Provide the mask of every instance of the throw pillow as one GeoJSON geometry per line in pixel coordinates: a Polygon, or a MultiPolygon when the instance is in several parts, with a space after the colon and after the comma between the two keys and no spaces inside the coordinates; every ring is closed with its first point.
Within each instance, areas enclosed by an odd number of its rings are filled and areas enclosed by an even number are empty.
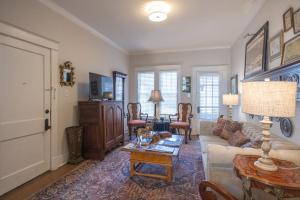
{"type": "Polygon", "coordinates": [[[224,127],[220,135],[220,137],[226,140],[228,140],[233,133],[232,130],[231,124],[232,122],[228,120],[226,120],[224,127]]]}
{"type": "Polygon", "coordinates": [[[239,129],[238,131],[234,132],[230,137],[228,140],[228,142],[230,145],[239,147],[243,145],[244,144],[245,144],[251,140],[245,136],[239,129]]]}
{"type": "Polygon", "coordinates": [[[221,136],[220,135],[225,125],[226,120],[221,118],[220,117],[217,121],[217,122],[213,129],[213,134],[217,136],[221,136]]]}
{"type": "Polygon", "coordinates": [[[239,130],[242,130],[243,123],[238,122],[236,121],[232,121],[231,124],[231,131],[234,133],[239,130]]]}

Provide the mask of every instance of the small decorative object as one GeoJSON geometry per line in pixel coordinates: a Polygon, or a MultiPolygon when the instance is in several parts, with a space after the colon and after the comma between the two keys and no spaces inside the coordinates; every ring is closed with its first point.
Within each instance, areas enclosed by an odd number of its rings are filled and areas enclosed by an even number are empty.
{"type": "Polygon", "coordinates": [[[72,126],[74,127],[70,127],[66,128],[67,140],[69,152],[69,158],[68,162],[71,164],[76,164],[82,161],[83,161],[82,152],[82,148],[83,128],[79,126],[72,126]]]}
{"type": "Polygon", "coordinates": [[[278,168],[273,162],[270,158],[269,153],[271,149],[270,136],[270,127],[272,123],[270,120],[270,117],[295,117],[296,102],[296,98],[297,86],[295,82],[279,81],[258,81],[256,82],[244,82],[242,86],[243,90],[242,97],[242,111],[245,113],[257,115],[264,116],[263,120],[261,121],[263,130],[262,132],[263,136],[262,150],[263,152],[262,156],[254,164],[257,168],[269,171],[277,171],[278,168]]]}
{"type": "Polygon", "coordinates": [[[246,46],[245,65],[244,74],[245,78],[247,78],[253,75],[257,74],[266,70],[267,60],[267,51],[268,31],[268,22],[266,22],[252,38],[247,42],[246,46]]]}
{"type": "Polygon", "coordinates": [[[282,134],[286,137],[291,137],[293,132],[293,126],[292,121],[288,118],[284,118],[280,119],[280,127],[282,134]]]}
{"type": "Polygon", "coordinates": [[[231,94],[232,93],[228,94],[223,94],[223,105],[229,106],[228,107],[228,116],[229,120],[232,120],[232,106],[240,104],[239,103],[239,98],[237,97],[240,97],[236,94],[231,94]]]}
{"type": "Polygon", "coordinates": [[[238,94],[238,74],[237,74],[233,76],[232,75],[230,84],[231,88],[231,93],[234,94],[238,94]]]}
{"type": "Polygon", "coordinates": [[[294,22],[293,24],[294,34],[296,34],[300,32],[300,9],[299,9],[295,11],[293,15],[293,22],[294,22]]]}
{"type": "Polygon", "coordinates": [[[283,45],[283,31],[278,32],[275,36],[270,39],[269,44],[269,61],[270,63],[277,59],[281,58],[283,45]]]}
{"type": "Polygon", "coordinates": [[[161,95],[161,94],[160,90],[152,90],[151,92],[151,96],[150,96],[148,101],[150,101],[154,103],[154,118],[156,121],[157,117],[157,104],[161,102],[162,101],[164,101],[161,95]]]}
{"type": "Polygon", "coordinates": [[[283,15],[283,19],[284,29],[285,32],[289,31],[293,26],[293,8],[289,8],[283,15]]]}
{"type": "Polygon", "coordinates": [[[298,35],[293,38],[285,43],[284,46],[282,62],[282,65],[284,65],[292,63],[300,60],[300,36],[298,35]]]}
{"type": "Polygon", "coordinates": [[[75,83],[74,71],[74,67],[73,67],[71,62],[70,61],[66,61],[65,63],[59,66],[60,68],[60,82],[61,86],[73,86],[75,83]]]}
{"type": "Polygon", "coordinates": [[[189,93],[191,92],[191,77],[189,76],[183,76],[182,79],[182,92],[189,93]]]}
{"type": "Polygon", "coordinates": [[[106,100],[112,100],[113,98],[113,93],[111,92],[103,92],[103,99],[106,100]]]}

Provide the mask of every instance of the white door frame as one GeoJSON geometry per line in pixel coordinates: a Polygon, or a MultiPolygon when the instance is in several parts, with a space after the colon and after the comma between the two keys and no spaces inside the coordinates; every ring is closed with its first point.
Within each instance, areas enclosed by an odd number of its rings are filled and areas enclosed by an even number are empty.
{"type": "Polygon", "coordinates": [[[193,121],[195,122],[192,125],[194,130],[200,130],[200,124],[198,119],[197,118],[197,102],[198,104],[197,97],[197,77],[198,73],[205,72],[215,72],[219,73],[221,78],[220,82],[220,86],[225,82],[226,84],[221,88],[220,89],[220,109],[220,114],[224,114],[226,117],[226,112],[224,112],[225,107],[222,106],[222,94],[227,92],[228,90],[228,83],[229,85],[228,79],[229,71],[229,66],[226,64],[222,65],[213,65],[193,66],[192,85],[193,85],[192,90],[192,94],[194,94],[192,98],[192,104],[195,109],[194,109],[193,113],[195,117],[193,121]]]}
{"type": "Polygon", "coordinates": [[[57,155],[58,144],[57,143],[57,135],[58,131],[57,120],[57,105],[58,101],[56,92],[58,87],[58,55],[59,43],[55,41],[47,39],[24,30],[16,27],[12,25],[0,22],[0,34],[4,35],[18,39],[37,45],[50,49],[50,65],[51,69],[50,78],[50,86],[49,90],[51,91],[50,99],[51,109],[51,118],[50,141],[50,170],[54,170],[58,168],[60,163],[55,162],[55,155],[57,155]]]}

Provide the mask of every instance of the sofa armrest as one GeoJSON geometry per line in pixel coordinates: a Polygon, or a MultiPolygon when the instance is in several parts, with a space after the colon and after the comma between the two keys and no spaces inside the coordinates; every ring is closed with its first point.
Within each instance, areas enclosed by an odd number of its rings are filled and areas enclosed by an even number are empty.
{"type": "Polygon", "coordinates": [[[216,123],[217,122],[207,121],[200,121],[200,135],[203,135],[208,136],[213,134],[212,131],[213,133],[213,128],[216,123]]]}

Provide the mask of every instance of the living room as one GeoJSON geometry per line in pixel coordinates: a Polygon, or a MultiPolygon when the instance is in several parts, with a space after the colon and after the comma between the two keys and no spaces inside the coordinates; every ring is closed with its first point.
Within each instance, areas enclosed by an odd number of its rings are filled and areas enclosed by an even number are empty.
{"type": "Polygon", "coordinates": [[[162,1],[132,0],[25,0],[0,0],[0,7],[0,87],[0,199],[204,199],[259,199],[300,199],[300,108],[299,104],[300,54],[300,0],[187,0],[183,1],[169,0],[162,1]]]}

